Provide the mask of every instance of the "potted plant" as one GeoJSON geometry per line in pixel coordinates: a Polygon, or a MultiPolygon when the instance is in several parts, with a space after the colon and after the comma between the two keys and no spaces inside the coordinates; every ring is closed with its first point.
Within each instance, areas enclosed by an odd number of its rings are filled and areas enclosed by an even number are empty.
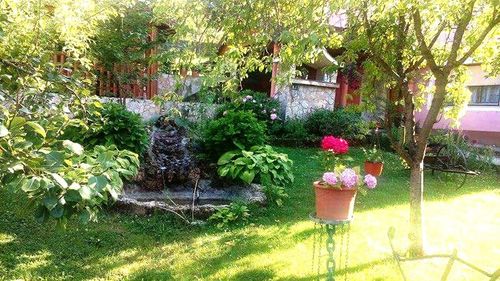
{"type": "Polygon", "coordinates": [[[375,146],[371,149],[363,149],[365,154],[366,159],[364,164],[365,172],[365,173],[370,174],[377,177],[381,175],[382,174],[383,166],[383,156],[381,151],[375,146]]]}
{"type": "Polygon", "coordinates": [[[355,198],[358,191],[363,192],[363,187],[370,189],[376,188],[377,183],[377,179],[371,175],[361,176],[357,167],[353,168],[346,167],[342,162],[342,158],[348,151],[348,144],[345,140],[331,136],[323,137],[322,143],[322,147],[327,157],[326,168],[329,170],[323,174],[322,180],[314,182],[314,186],[316,198],[316,217],[326,220],[334,220],[339,221],[351,219],[353,215],[355,198]]]}

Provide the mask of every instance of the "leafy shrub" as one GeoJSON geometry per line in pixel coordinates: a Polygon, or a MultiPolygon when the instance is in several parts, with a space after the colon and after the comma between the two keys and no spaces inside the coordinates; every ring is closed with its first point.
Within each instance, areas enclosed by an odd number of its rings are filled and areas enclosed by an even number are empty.
{"type": "Polygon", "coordinates": [[[108,102],[93,108],[90,114],[80,126],[71,128],[66,133],[68,138],[74,141],[85,144],[90,147],[97,145],[115,145],[119,149],[126,149],[139,154],[145,151],[148,145],[148,135],[145,124],[142,120],[139,114],[128,111],[123,105],[112,102],[108,102]]]}
{"type": "Polygon", "coordinates": [[[341,137],[350,141],[362,141],[369,132],[369,123],[364,120],[363,119],[360,113],[350,110],[345,110],[341,108],[333,110],[320,109],[313,112],[306,118],[305,125],[309,133],[316,136],[333,135],[341,137]]]}
{"type": "Polygon", "coordinates": [[[259,121],[263,121],[269,124],[273,123],[277,118],[278,113],[280,106],[279,101],[275,99],[269,98],[266,93],[259,92],[255,92],[250,90],[244,90],[236,94],[237,95],[236,99],[231,102],[226,103],[219,108],[217,115],[222,116],[224,112],[231,111],[251,111],[259,121]],[[272,116],[270,115],[275,114],[272,116]]]}
{"type": "Polygon", "coordinates": [[[95,219],[99,207],[112,199],[116,200],[122,189],[123,183],[122,179],[129,179],[137,174],[139,163],[137,154],[126,150],[119,150],[114,146],[95,146],[93,150],[85,151],[81,145],[68,140],[63,141],[51,139],[57,129],[51,127],[47,130],[37,123],[18,116],[0,125],[0,145],[7,153],[3,154],[0,166],[0,176],[1,184],[15,190],[22,190],[37,207],[35,217],[39,222],[43,222],[50,218],[55,219],[64,224],[71,216],[78,216],[83,223],[95,219]],[[13,146],[17,148],[17,155],[9,151],[13,146]],[[24,157],[18,159],[18,154],[24,157]]]}
{"type": "Polygon", "coordinates": [[[306,128],[304,119],[292,119],[282,122],[276,122],[272,124],[269,128],[269,132],[271,137],[271,142],[283,145],[304,146],[309,145],[318,141],[319,137],[313,135],[308,132],[306,128]]]}
{"type": "Polygon", "coordinates": [[[279,153],[273,150],[271,146],[266,145],[262,146],[254,146],[249,151],[241,150],[230,151],[222,155],[218,161],[218,174],[222,177],[229,177],[233,179],[239,179],[248,185],[253,182],[257,182],[267,186],[275,185],[276,186],[284,187],[293,182],[294,178],[291,170],[293,163],[286,154],[279,153]]]}
{"type": "Polygon", "coordinates": [[[210,159],[216,159],[222,154],[227,151],[237,149],[246,149],[256,145],[261,145],[265,143],[267,139],[265,125],[263,122],[257,120],[252,112],[244,111],[228,111],[225,115],[219,118],[209,121],[204,130],[202,140],[203,149],[210,159]]]}
{"type": "Polygon", "coordinates": [[[244,204],[236,202],[233,202],[228,206],[217,210],[214,214],[209,217],[209,221],[215,223],[218,228],[226,227],[230,224],[239,221],[246,221],[249,216],[250,216],[248,207],[244,204]]]}

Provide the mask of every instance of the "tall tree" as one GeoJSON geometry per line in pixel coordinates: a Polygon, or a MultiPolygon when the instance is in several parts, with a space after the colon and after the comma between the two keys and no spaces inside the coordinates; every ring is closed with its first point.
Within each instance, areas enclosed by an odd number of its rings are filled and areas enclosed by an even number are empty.
{"type": "Polygon", "coordinates": [[[280,60],[281,74],[278,80],[283,81],[291,77],[295,71],[293,66],[313,61],[324,46],[336,46],[340,41],[338,34],[329,27],[326,0],[301,0],[297,1],[275,0],[271,1],[263,0],[236,0],[198,1],[186,0],[177,1],[159,0],[154,10],[158,21],[169,24],[175,31],[175,35],[170,39],[175,42],[169,46],[175,57],[171,62],[178,67],[200,67],[204,75],[204,82],[208,85],[222,84],[231,93],[251,71],[271,71],[274,62],[280,60]],[[280,44],[279,51],[274,52],[269,48],[272,43],[280,44]]]}
{"type": "MultiPolygon", "coordinates": [[[[349,22],[345,38],[346,53],[345,58],[354,58],[356,54],[362,53],[368,57],[365,62],[366,74],[363,91],[372,93],[377,90],[374,83],[382,83],[391,95],[384,93],[385,107],[385,124],[394,149],[410,167],[410,255],[422,255],[424,251],[423,202],[424,186],[423,161],[430,133],[440,114],[456,119],[470,97],[470,92],[465,89],[463,63],[476,56],[486,63],[493,61],[492,57],[498,57],[498,25],[500,18],[498,10],[499,6],[496,0],[478,1],[347,1],[342,8],[347,10],[349,22]],[[415,122],[415,112],[422,104],[422,93],[411,89],[409,83],[428,82],[430,77],[434,82],[430,110],[421,126],[415,122]],[[404,109],[401,115],[406,134],[405,143],[398,141],[392,133],[395,123],[392,117],[398,114],[397,107],[404,109]],[[452,110],[445,110],[446,100],[454,103],[452,110]]],[[[489,70],[497,69],[494,65],[489,70]]]]}
{"type": "Polygon", "coordinates": [[[96,211],[110,198],[116,198],[122,187],[122,179],[134,174],[138,165],[138,159],[136,154],[111,147],[98,147],[87,151],[79,144],[66,139],[65,132],[69,125],[78,125],[85,122],[74,117],[81,113],[96,110],[101,104],[90,98],[91,78],[88,74],[92,64],[88,52],[89,42],[94,35],[96,26],[118,11],[114,1],[100,0],[92,1],[0,0],[0,188],[8,188],[15,191],[23,191],[30,203],[36,207],[36,217],[40,222],[52,218],[63,224],[72,216],[79,216],[84,223],[95,218],[96,211]],[[65,57],[62,61],[54,57],[65,57]]]}

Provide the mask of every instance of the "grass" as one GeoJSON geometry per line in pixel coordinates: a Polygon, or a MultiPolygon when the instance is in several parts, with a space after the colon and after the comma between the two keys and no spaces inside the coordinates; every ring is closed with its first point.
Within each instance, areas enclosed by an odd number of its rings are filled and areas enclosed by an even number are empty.
{"type": "MultiPolygon", "coordinates": [[[[297,181],[288,190],[290,197],[282,207],[253,208],[250,222],[223,230],[210,226],[186,226],[165,214],[143,217],[104,211],[99,222],[87,225],[71,223],[66,231],[59,230],[52,224],[38,225],[31,216],[31,211],[19,196],[0,188],[0,280],[24,279],[29,280],[315,280],[316,274],[312,267],[314,224],[308,220],[308,215],[314,208],[314,196],[311,183],[322,174],[314,149],[283,149],[295,162],[294,170],[297,181]]],[[[469,180],[461,190],[455,190],[459,180],[452,178],[445,183],[426,173],[425,216],[428,253],[449,253],[456,247],[461,256],[491,272],[500,266],[500,234],[499,179],[495,174],[485,174],[469,180]]],[[[408,223],[408,172],[402,169],[398,159],[393,154],[387,154],[384,173],[379,180],[379,187],[366,196],[358,197],[350,239],[350,252],[348,268],[349,280],[402,280],[391,257],[386,234],[390,225],[397,228],[395,244],[401,249],[406,248],[408,223]]],[[[412,280],[439,280],[446,261],[415,262],[404,268],[412,280]]],[[[448,280],[486,280],[488,279],[457,265],[448,280]]],[[[354,148],[351,153],[358,163],[362,163],[362,152],[354,148]]]]}

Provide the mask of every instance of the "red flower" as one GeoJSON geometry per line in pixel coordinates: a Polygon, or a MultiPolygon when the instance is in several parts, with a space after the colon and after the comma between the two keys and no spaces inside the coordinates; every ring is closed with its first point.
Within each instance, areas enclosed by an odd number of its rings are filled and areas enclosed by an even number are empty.
{"type": "Polygon", "coordinates": [[[322,138],[321,146],[323,150],[330,150],[334,152],[336,154],[344,154],[348,152],[349,146],[348,142],[345,140],[341,138],[337,138],[333,136],[329,135],[331,136],[326,136],[322,138]]]}

